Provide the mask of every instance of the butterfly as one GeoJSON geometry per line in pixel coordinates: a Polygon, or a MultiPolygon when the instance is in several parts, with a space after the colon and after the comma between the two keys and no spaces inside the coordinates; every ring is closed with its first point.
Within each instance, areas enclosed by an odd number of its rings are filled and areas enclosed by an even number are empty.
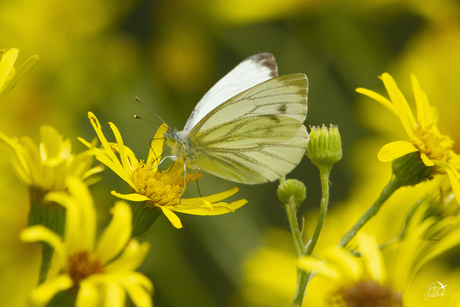
{"type": "Polygon", "coordinates": [[[244,60],[220,80],[206,93],[193,110],[182,131],[169,129],[164,135],[165,141],[171,151],[171,158],[184,163],[184,174],[187,167],[196,170],[200,170],[231,181],[247,184],[257,184],[276,180],[290,172],[298,165],[305,153],[309,136],[303,123],[307,113],[308,81],[306,75],[300,73],[278,76],[276,61],[271,53],[261,53],[249,57],[244,60]]]}

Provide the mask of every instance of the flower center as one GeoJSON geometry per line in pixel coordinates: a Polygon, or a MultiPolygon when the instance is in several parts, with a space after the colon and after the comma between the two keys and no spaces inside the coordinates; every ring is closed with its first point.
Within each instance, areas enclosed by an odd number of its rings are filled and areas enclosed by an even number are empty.
{"type": "Polygon", "coordinates": [[[343,287],[334,292],[329,301],[329,306],[352,307],[368,307],[372,306],[389,307],[402,307],[402,298],[401,293],[373,281],[364,281],[347,288],[348,287],[343,287]]]}
{"type": "Polygon", "coordinates": [[[104,271],[103,267],[98,258],[86,251],[82,251],[72,255],[68,257],[68,272],[70,276],[74,282],[74,285],[78,287],[80,281],[86,279],[91,275],[101,273],[104,271]]]}
{"type": "Polygon", "coordinates": [[[415,128],[414,134],[421,142],[415,141],[414,144],[421,152],[426,154],[430,159],[448,162],[452,156],[453,141],[450,137],[439,132],[436,125],[424,126],[420,125],[415,128]]]}
{"type": "Polygon", "coordinates": [[[138,167],[133,171],[132,180],[140,194],[144,195],[150,198],[153,203],[158,206],[171,206],[178,207],[180,204],[180,198],[182,190],[183,180],[183,176],[176,173],[173,174],[168,171],[159,172],[153,169],[152,168],[153,164],[149,164],[139,163],[138,167]]]}

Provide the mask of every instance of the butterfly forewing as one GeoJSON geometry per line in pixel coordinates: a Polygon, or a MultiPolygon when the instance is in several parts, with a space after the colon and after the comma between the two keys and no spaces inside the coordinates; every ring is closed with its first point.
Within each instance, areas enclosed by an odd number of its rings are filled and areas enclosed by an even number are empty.
{"type": "Polygon", "coordinates": [[[189,131],[207,114],[219,105],[236,95],[250,88],[267,80],[277,76],[277,67],[276,62],[272,54],[268,53],[260,53],[247,58],[221,79],[206,93],[193,110],[184,128],[184,131],[189,131]]]}
{"type": "Polygon", "coordinates": [[[291,74],[273,78],[249,89],[229,99],[207,114],[191,131],[190,135],[195,135],[198,131],[207,129],[219,124],[243,117],[263,115],[284,115],[295,119],[302,123],[304,122],[307,112],[307,104],[308,82],[305,74],[291,74]]]}

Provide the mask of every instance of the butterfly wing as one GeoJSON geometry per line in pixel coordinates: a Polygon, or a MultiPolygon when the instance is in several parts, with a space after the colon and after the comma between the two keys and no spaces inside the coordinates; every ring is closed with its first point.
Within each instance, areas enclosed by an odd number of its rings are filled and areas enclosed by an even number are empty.
{"type": "Polygon", "coordinates": [[[233,97],[210,112],[191,130],[188,136],[192,143],[195,160],[190,162],[205,171],[228,180],[249,184],[261,183],[278,179],[291,171],[301,160],[305,152],[308,141],[308,134],[303,124],[307,111],[308,80],[304,74],[292,74],[274,78],[253,87],[233,97]]]}
{"type": "Polygon", "coordinates": [[[185,125],[184,131],[189,131],[207,114],[218,106],[232,97],[252,87],[269,79],[277,76],[277,64],[272,54],[268,53],[261,53],[249,57],[244,60],[231,71],[216,83],[204,96],[195,107],[185,125]]]}

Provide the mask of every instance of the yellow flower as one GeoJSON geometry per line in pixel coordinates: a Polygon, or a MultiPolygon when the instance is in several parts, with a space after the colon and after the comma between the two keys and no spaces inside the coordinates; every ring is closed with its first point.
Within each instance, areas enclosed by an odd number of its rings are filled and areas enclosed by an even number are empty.
{"type": "Polygon", "coordinates": [[[29,137],[13,138],[9,138],[0,132],[0,139],[14,151],[12,158],[12,164],[20,180],[26,185],[32,193],[36,192],[42,196],[50,191],[63,191],[66,189],[65,182],[66,177],[71,176],[75,176],[85,181],[88,185],[94,183],[97,179],[91,176],[103,170],[101,166],[97,167],[91,168],[93,161],[93,153],[89,150],[76,155],[72,153],[71,143],[69,139],[63,140],[63,137],[52,126],[41,126],[40,131],[42,142],[37,146],[29,137]]]}
{"type": "Polygon", "coordinates": [[[383,162],[390,161],[401,157],[413,152],[417,152],[426,167],[433,167],[433,172],[443,174],[447,173],[457,200],[460,200],[460,161],[460,156],[453,151],[453,140],[448,136],[440,132],[437,126],[438,119],[436,110],[430,106],[429,102],[425,94],[420,87],[415,75],[411,75],[412,84],[414,93],[417,110],[417,118],[415,118],[404,96],[397,86],[394,80],[388,73],[383,73],[381,78],[385,86],[390,97],[391,101],[372,91],[362,88],[355,89],[356,91],[369,97],[379,102],[397,116],[400,120],[409,138],[409,141],[397,141],[389,143],[383,146],[378,154],[378,159],[383,162]]]}
{"type": "Polygon", "coordinates": [[[342,248],[335,248],[327,249],[321,253],[322,261],[310,256],[305,256],[299,259],[298,264],[299,268],[304,270],[311,271],[315,273],[330,278],[342,286],[329,297],[329,302],[331,306],[363,306],[365,302],[368,306],[387,306],[391,307],[402,306],[402,293],[393,289],[387,285],[387,277],[383,259],[378,246],[374,238],[368,234],[359,233],[357,237],[361,254],[360,258],[354,256],[342,248]]]}
{"type": "Polygon", "coordinates": [[[20,236],[23,241],[30,242],[46,242],[55,249],[56,261],[55,274],[51,276],[43,283],[31,291],[30,302],[32,306],[45,306],[59,291],[66,291],[70,294],[76,294],[76,306],[99,306],[102,302],[107,306],[124,306],[126,291],[137,306],[152,306],[150,294],[153,290],[153,285],[144,275],[134,271],[140,266],[146,256],[149,249],[149,242],[141,243],[131,238],[131,221],[132,217],[130,207],[122,201],[117,202],[112,210],[113,217],[110,223],[102,233],[96,245],[95,242],[97,226],[96,213],[91,196],[86,186],[78,179],[70,176],[66,181],[69,192],[52,192],[46,195],[46,199],[60,204],[66,208],[66,226],[64,240],[49,229],[41,225],[32,226],[22,231],[20,236]]]}
{"type": "Polygon", "coordinates": [[[425,196],[418,201],[414,208],[408,215],[409,218],[403,232],[403,237],[398,249],[398,255],[397,259],[394,263],[394,269],[398,274],[398,278],[393,282],[399,289],[403,289],[412,282],[416,275],[422,267],[435,258],[460,244],[460,211],[458,202],[454,196],[450,184],[444,180],[427,192],[425,196]]]}
{"type": "MultiPolygon", "coordinates": [[[[238,191],[236,187],[228,191],[205,197],[182,199],[181,195],[185,189],[188,182],[199,179],[202,175],[198,173],[185,175],[185,183],[184,187],[183,163],[174,163],[168,170],[160,172],[157,167],[162,153],[164,140],[163,136],[167,129],[166,125],[162,125],[157,131],[151,144],[149,154],[146,162],[137,159],[132,151],[124,145],[121,135],[113,123],[109,123],[118,143],[109,143],[102,132],[100,123],[93,113],[89,112],[88,116],[102,144],[102,149],[95,148],[97,159],[111,169],[130,186],[133,193],[127,194],[122,194],[112,191],[113,195],[126,200],[138,202],[145,202],[153,208],[159,208],[176,229],[182,227],[181,221],[173,211],[196,215],[219,215],[234,211],[248,202],[243,199],[228,204],[221,201],[233,195],[238,191]],[[119,153],[119,159],[115,153],[119,153]]],[[[84,140],[80,139],[88,148],[93,146],[84,140]]]]}
{"type": "Polygon", "coordinates": [[[0,64],[0,98],[3,92],[5,93],[12,89],[17,82],[29,71],[33,68],[39,59],[37,55],[32,56],[26,60],[26,61],[16,72],[13,66],[17,58],[19,50],[15,48],[13,48],[7,51],[0,50],[0,55],[3,53],[1,57],[0,64]]]}

